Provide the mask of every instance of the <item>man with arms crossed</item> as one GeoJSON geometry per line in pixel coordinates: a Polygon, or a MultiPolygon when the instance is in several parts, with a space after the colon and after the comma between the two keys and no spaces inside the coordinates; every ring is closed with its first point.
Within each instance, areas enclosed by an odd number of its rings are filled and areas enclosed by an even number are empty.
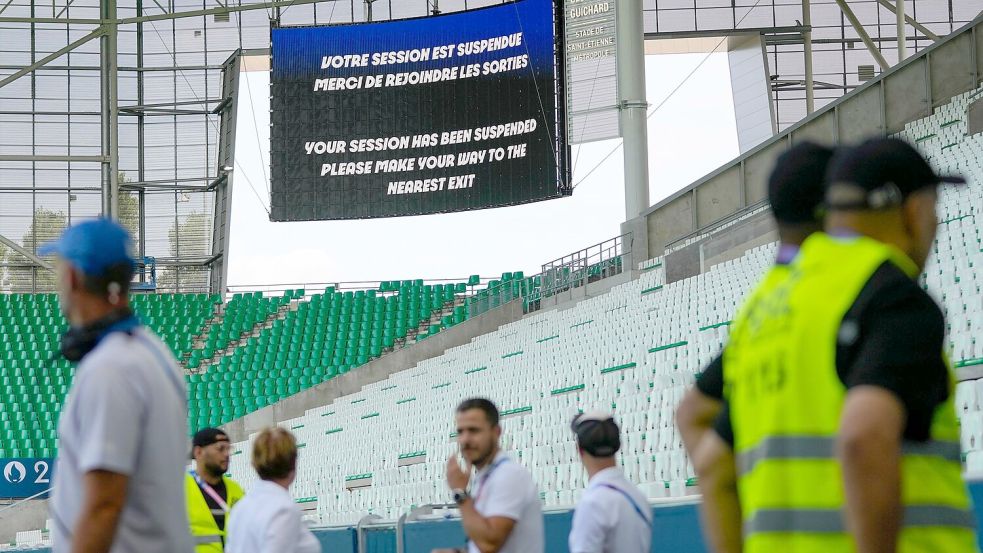
{"type": "Polygon", "coordinates": [[[460,509],[464,530],[469,540],[468,553],[542,553],[544,549],[544,529],[541,503],[538,491],[529,471],[501,451],[499,444],[501,433],[498,408],[490,401],[481,397],[463,401],[456,410],[457,439],[460,451],[466,464],[463,470],[454,456],[447,461],[447,482],[460,509]],[[476,469],[470,491],[468,489],[472,466],[476,469]]]}

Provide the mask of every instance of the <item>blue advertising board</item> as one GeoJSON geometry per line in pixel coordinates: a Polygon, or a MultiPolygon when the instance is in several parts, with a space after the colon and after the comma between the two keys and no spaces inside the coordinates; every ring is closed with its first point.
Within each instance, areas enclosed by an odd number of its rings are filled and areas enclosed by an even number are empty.
{"type": "MultiPolygon", "coordinates": [[[[53,480],[54,462],[53,458],[0,458],[0,498],[12,498],[16,499],[31,497],[46,491],[50,489],[53,480]]],[[[38,498],[45,498],[48,494],[42,494],[38,498]]]]}
{"type": "Polygon", "coordinates": [[[552,0],[516,0],[500,5],[430,17],[346,25],[272,28],[271,34],[271,219],[276,220],[349,219],[416,215],[511,205],[553,198],[570,193],[568,155],[558,39],[560,11],[552,0]]]}

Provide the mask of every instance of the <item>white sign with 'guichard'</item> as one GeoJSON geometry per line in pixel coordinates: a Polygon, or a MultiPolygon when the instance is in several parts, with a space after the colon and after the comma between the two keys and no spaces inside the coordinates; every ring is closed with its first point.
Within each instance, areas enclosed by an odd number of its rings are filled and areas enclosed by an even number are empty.
{"type": "Polygon", "coordinates": [[[616,0],[564,0],[564,15],[566,94],[568,119],[567,134],[570,143],[581,143],[618,137],[620,133],[618,113],[616,0]]]}

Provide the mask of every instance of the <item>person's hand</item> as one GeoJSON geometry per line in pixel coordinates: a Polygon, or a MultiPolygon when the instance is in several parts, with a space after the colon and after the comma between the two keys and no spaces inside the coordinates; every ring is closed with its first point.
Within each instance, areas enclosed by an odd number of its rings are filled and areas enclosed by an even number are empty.
{"type": "Polygon", "coordinates": [[[447,464],[446,475],[447,482],[451,490],[458,489],[463,490],[467,489],[471,471],[471,466],[470,462],[466,462],[464,471],[461,467],[456,458],[452,455],[448,460],[447,464]]]}

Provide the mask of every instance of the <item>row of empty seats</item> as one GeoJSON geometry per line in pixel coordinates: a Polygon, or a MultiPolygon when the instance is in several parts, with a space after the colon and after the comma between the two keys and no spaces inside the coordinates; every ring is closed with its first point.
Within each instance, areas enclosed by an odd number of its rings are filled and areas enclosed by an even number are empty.
{"type": "MultiPolygon", "coordinates": [[[[533,472],[547,506],[573,505],[587,478],[578,462],[568,420],[579,411],[598,408],[613,411],[623,427],[623,447],[618,456],[627,473],[651,498],[692,494],[693,473],[673,421],[674,408],[699,371],[718,353],[726,342],[733,313],[774,258],[776,243],[748,250],[742,257],[713,266],[698,276],[666,284],[661,258],[644,263],[639,278],[567,309],[533,314],[365,388],[281,425],[294,431],[303,447],[295,496],[318,501],[314,517],[321,523],[353,523],[369,512],[393,519],[416,505],[449,501],[443,480],[444,462],[455,452],[453,411],[458,402],[469,396],[485,396],[495,401],[503,412],[504,448],[533,472]]],[[[964,174],[971,185],[941,190],[939,231],[933,256],[920,280],[948,314],[950,355],[960,368],[973,366],[983,354],[983,309],[977,268],[982,261],[978,216],[983,206],[983,136],[965,136],[965,107],[978,90],[955,98],[926,121],[915,122],[901,135],[918,144],[939,171],[964,174]],[[914,136],[937,124],[939,143],[914,136]]],[[[957,388],[969,469],[983,469],[983,383],[963,382],[957,388]]],[[[248,465],[249,440],[237,444],[230,473],[247,484],[256,477],[248,465]]]]}

